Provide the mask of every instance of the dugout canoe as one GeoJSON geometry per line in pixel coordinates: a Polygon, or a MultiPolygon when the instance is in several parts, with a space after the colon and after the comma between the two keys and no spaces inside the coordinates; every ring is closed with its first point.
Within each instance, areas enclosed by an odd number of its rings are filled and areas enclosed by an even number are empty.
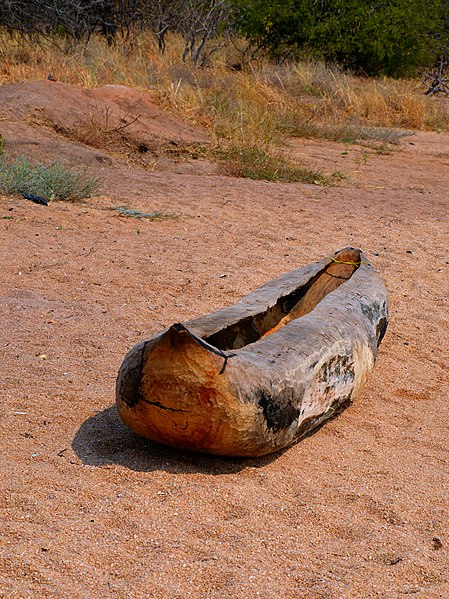
{"type": "Polygon", "coordinates": [[[186,449],[229,456],[259,456],[282,449],[301,438],[346,407],[361,389],[373,368],[378,348],[386,330],[388,319],[388,299],[384,284],[360,249],[346,248],[318,262],[292,271],[263,285],[232,306],[184,323],[177,323],[133,347],[125,358],[117,377],[116,398],[120,417],[127,426],[140,435],[158,442],[186,449]]]}

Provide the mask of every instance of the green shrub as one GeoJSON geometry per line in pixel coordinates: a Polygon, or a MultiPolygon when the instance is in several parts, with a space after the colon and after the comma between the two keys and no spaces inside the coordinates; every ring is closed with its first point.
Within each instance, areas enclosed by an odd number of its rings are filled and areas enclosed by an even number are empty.
{"type": "Polygon", "coordinates": [[[312,0],[274,0],[268,3],[261,0],[238,0],[240,31],[255,45],[266,48],[278,59],[285,55],[304,54],[332,63],[337,63],[361,73],[371,75],[383,74],[397,76],[410,73],[418,67],[433,63],[442,46],[448,43],[449,31],[445,21],[448,9],[446,0],[378,0],[374,3],[370,0],[323,0],[319,2],[312,0]]]}
{"type": "Polygon", "coordinates": [[[5,154],[0,159],[0,192],[6,194],[12,194],[24,192],[40,196],[48,200],[73,200],[91,197],[98,188],[98,178],[90,176],[86,171],[78,172],[73,171],[57,161],[48,166],[31,163],[26,157],[19,157],[12,162],[5,154]]]}

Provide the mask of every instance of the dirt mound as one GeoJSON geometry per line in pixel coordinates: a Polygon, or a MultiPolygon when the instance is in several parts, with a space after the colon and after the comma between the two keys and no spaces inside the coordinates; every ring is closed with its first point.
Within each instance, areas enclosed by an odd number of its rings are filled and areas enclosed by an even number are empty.
{"type": "Polygon", "coordinates": [[[189,144],[208,143],[209,139],[207,133],[199,126],[186,124],[179,118],[164,111],[155,104],[149,93],[120,85],[107,85],[93,89],[87,89],[59,82],[45,81],[39,81],[0,86],[0,110],[5,116],[9,116],[16,120],[30,119],[33,114],[37,120],[47,121],[62,129],[69,129],[82,126],[87,123],[106,129],[117,129],[126,127],[129,133],[136,137],[155,138],[179,144],[189,144]]]}
{"type": "MultiPolygon", "coordinates": [[[[190,167],[179,168],[180,163],[201,158],[204,149],[211,141],[205,129],[198,125],[186,123],[180,118],[157,106],[149,93],[119,85],[107,85],[93,89],[86,89],[73,85],[45,80],[0,86],[0,117],[2,121],[2,133],[9,144],[8,150],[13,156],[23,152],[45,160],[63,159],[92,166],[104,162],[111,164],[114,157],[120,157],[150,169],[191,171],[190,167]]],[[[200,171],[204,167],[208,173],[215,169],[208,161],[200,160],[194,167],[200,171]]]]}

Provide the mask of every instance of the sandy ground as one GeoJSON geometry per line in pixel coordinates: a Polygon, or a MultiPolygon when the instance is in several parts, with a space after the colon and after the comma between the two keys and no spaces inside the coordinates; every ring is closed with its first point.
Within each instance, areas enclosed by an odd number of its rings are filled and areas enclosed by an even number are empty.
{"type": "Polygon", "coordinates": [[[71,142],[13,110],[7,86],[0,88],[1,129],[10,152],[45,159],[60,157],[95,168],[103,183],[102,196],[82,203],[52,202],[47,208],[16,197],[0,197],[1,294],[4,313],[0,335],[1,420],[2,434],[1,470],[0,597],[135,598],[235,598],[449,597],[449,416],[448,353],[449,237],[448,233],[449,135],[424,133],[405,138],[388,155],[357,146],[297,140],[290,143],[292,155],[312,166],[346,174],[337,187],[259,182],[220,176],[189,159],[166,163],[163,171],[139,168],[112,154],[71,142]],[[232,303],[257,286],[290,269],[315,261],[347,245],[362,246],[390,291],[390,324],[371,380],[351,407],[312,435],[284,452],[260,459],[226,459],[187,453],[139,439],[119,422],[114,405],[114,379],[124,355],[133,344],[173,322],[186,320],[232,303]],[[124,205],[147,212],[158,210],[177,217],[153,221],[123,217],[112,208],[124,205]]]}

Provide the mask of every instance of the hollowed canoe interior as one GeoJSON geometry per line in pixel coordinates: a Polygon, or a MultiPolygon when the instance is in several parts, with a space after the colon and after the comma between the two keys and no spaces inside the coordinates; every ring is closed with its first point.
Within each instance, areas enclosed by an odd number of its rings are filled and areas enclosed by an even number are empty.
{"type": "Polygon", "coordinates": [[[276,331],[290,322],[312,311],[322,299],[349,279],[359,266],[361,259],[360,251],[352,248],[343,250],[334,256],[334,260],[314,277],[305,285],[298,288],[288,295],[280,297],[275,305],[262,313],[243,319],[237,323],[221,330],[205,339],[208,343],[221,350],[239,349],[249,344],[257,341],[261,338],[276,331]]]}

